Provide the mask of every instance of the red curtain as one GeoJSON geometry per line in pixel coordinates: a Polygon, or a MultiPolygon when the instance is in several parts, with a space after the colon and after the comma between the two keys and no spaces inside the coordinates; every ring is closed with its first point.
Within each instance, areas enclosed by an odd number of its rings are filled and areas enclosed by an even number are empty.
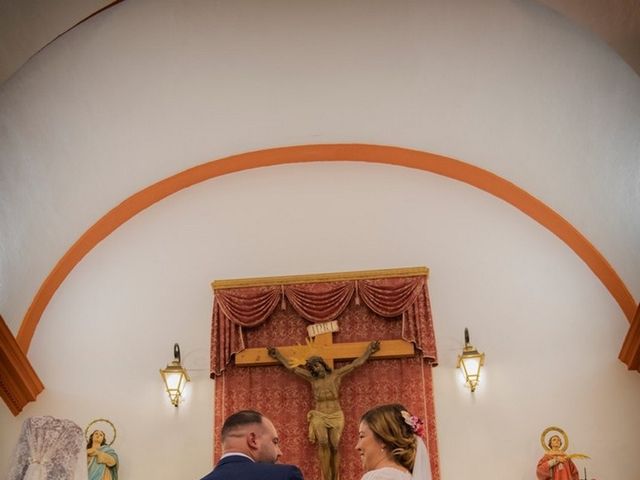
{"type": "MultiPolygon", "coordinates": [[[[226,416],[240,409],[257,409],[273,420],[281,437],[284,454],[281,462],[299,465],[307,479],[321,479],[315,446],[308,442],[306,413],[313,408],[313,398],[308,383],[280,366],[256,367],[237,367],[231,363],[233,355],[245,348],[305,344],[308,323],[338,320],[340,331],[333,334],[335,343],[395,339],[402,338],[415,344],[417,353],[413,358],[371,360],[344,379],[340,389],[340,402],[345,415],[345,428],[341,442],[341,480],[359,480],[362,474],[359,456],[355,450],[359,418],[368,409],[381,403],[402,403],[413,413],[425,419],[427,426],[427,443],[430,453],[433,478],[439,480],[439,474],[431,370],[437,361],[432,321],[425,276],[403,277],[225,289],[215,291],[211,346],[211,377],[216,378],[215,393],[215,436],[214,459],[220,456],[220,428],[226,416]]],[[[336,362],[336,369],[345,363],[336,362]]]]}

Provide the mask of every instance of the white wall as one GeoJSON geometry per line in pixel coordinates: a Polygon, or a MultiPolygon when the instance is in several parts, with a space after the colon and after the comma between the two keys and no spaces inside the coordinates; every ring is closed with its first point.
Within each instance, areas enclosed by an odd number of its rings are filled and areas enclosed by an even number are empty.
{"type": "MultiPolygon", "coordinates": [[[[486,168],[516,183],[558,211],[586,235],[616,268],[636,299],[640,296],[640,190],[640,80],[608,47],[533,2],[126,2],[87,22],[39,54],[0,89],[0,311],[15,333],[38,287],[58,259],[86,228],[127,196],[160,179],[197,164],[234,153],[291,144],[353,142],[396,145],[444,154],[486,168]]],[[[540,430],[554,423],[569,431],[573,450],[590,454],[589,474],[597,478],[635,479],[640,475],[640,462],[634,454],[640,435],[640,380],[616,359],[628,325],[618,306],[585,265],[558,239],[510,206],[475,189],[434,175],[386,166],[344,163],[273,167],[217,178],[171,196],[125,224],[96,248],[76,267],[45,311],[28,354],[47,390],[16,419],[1,407],[0,472],[5,471],[22,421],[30,415],[49,414],[73,419],[83,426],[94,417],[108,417],[117,424],[123,478],[198,478],[210,469],[213,384],[207,374],[212,279],[424,265],[431,269],[430,288],[440,360],[436,373],[436,402],[443,478],[533,478],[540,430]],[[188,400],[177,411],[165,400],[157,370],[170,360],[173,341],[179,341],[193,379],[188,400]],[[465,325],[471,329],[473,343],[487,353],[486,377],[474,398],[460,385],[454,368],[465,325]]]]}

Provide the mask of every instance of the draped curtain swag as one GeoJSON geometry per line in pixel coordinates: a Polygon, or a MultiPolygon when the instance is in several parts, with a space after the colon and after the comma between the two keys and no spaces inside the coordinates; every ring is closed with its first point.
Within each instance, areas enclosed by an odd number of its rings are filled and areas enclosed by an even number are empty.
{"type": "Polygon", "coordinates": [[[310,323],[324,322],[334,320],[340,316],[354,299],[355,304],[362,303],[378,315],[390,319],[402,317],[402,339],[414,343],[424,359],[436,364],[435,342],[425,275],[415,277],[383,278],[321,282],[222,289],[215,291],[213,310],[211,354],[211,377],[219,376],[231,360],[232,356],[246,348],[243,328],[254,328],[266,322],[279,305],[284,310],[287,301],[300,316],[310,323]]]}

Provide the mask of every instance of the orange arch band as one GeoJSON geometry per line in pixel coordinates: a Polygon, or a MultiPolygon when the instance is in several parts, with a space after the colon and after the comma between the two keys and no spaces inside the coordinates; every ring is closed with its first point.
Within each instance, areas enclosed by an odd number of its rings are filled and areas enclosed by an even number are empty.
{"type": "Polygon", "coordinates": [[[314,162],[354,161],[402,166],[434,173],[463,182],[483,190],[509,203],[551,231],[570,247],[589,267],[609,291],[621,308],[629,321],[633,319],[636,308],[635,300],[613,268],[591,243],[565,219],[543,203],[512,183],[488,171],[454,159],[430,153],[396,147],[361,144],[321,144],[275,148],[240,154],[208,162],[186,170],[156,183],[136,193],[108,212],[83,234],[61,258],[38,290],[22,322],[16,339],[23,352],[27,352],[36,328],[44,310],[58,288],[78,262],[101,241],[121,225],[146,208],[178,191],[209,179],[236,172],[275,165],[314,162]]]}

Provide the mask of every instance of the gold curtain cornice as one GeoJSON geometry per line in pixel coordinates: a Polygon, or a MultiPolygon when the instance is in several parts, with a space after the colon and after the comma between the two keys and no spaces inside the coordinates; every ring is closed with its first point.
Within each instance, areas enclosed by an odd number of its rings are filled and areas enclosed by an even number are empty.
{"type": "Polygon", "coordinates": [[[213,291],[225,289],[249,287],[283,285],[338,281],[357,280],[396,277],[394,278],[406,277],[424,276],[428,277],[429,271],[427,267],[422,266],[418,267],[410,267],[361,271],[328,273],[324,273],[300,275],[267,277],[236,279],[215,280],[211,284],[213,291]]]}

